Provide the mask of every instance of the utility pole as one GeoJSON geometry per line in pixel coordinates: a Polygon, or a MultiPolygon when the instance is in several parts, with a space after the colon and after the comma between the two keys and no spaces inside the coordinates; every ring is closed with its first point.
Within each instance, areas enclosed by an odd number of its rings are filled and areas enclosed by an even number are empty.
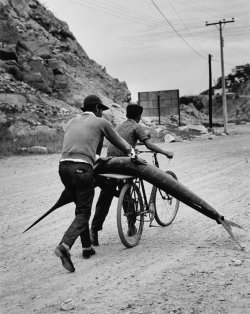
{"type": "Polygon", "coordinates": [[[208,58],[209,66],[209,127],[211,131],[213,126],[212,121],[212,71],[211,64],[212,56],[213,55],[209,54],[209,60],[208,58]]]}
{"type": "Polygon", "coordinates": [[[159,126],[161,123],[161,104],[160,97],[160,93],[158,93],[157,98],[158,113],[159,122],[159,126]]]}
{"type": "Polygon", "coordinates": [[[226,96],[225,87],[225,83],[224,64],[224,57],[223,52],[224,42],[222,34],[222,24],[223,26],[227,23],[231,23],[234,22],[234,18],[231,19],[233,20],[227,21],[224,18],[223,20],[216,23],[210,23],[206,22],[206,26],[215,25],[219,25],[220,39],[220,44],[221,62],[222,81],[222,98],[223,108],[224,126],[224,131],[227,135],[228,133],[228,126],[227,107],[226,96]]]}

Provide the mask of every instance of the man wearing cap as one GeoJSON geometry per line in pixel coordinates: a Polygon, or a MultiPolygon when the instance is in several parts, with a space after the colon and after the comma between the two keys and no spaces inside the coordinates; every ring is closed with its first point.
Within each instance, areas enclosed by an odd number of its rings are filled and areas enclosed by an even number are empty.
{"type": "Polygon", "coordinates": [[[75,218],[65,233],[60,243],[55,250],[56,256],[60,257],[62,262],[63,267],[71,272],[75,271],[70,255],[70,250],[78,236],[80,236],[83,250],[81,255],[85,260],[96,253],[91,245],[89,227],[89,220],[91,213],[91,209],[94,196],[94,182],[93,165],[95,161],[96,155],[101,153],[102,146],[104,137],[127,156],[133,153],[133,149],[114,129],[111,123],[101,117],[103,111],[109,109],[96,95],[90,95],[85,98],[82,110],[83,114],[71,119],[68,123],[65,132],[61,157],[59,165],[59,173],[61,180],[64,185],[66,190],[72,195],[76,206],[75,211],[75,218]]]}
{"type": "MultiPolygon", "coordinates": [[[[144,144],[149,150],[166,155],[169,159],[173,157],[173,152],[167,151],[162,149],[153,143],[150,139],[144,128],[139,124],[143,110],[143,107],[135,103],[130,102],[126,109],[126,114],[127,120],[117,127],[117,131],[119,135],[124,138],[134,149],[136,145],[138,140],[144,144]]],[[[109,210],[114,194],[113,192],[116,188],[116,180],[109,179],[108,185],[110,189],[102,189],[100,195],[98,201],[97,201],[95,214],[92,221],[90,233],[91,241],[94,246],[99,246],[98,235],[98,231],[102,230],[102,227],[109,210]]],[[[110,144],[108,147],[107,154],[109,156],[117,157],[124,156],[124,154],[121,150],[117,149],[114,145],[110,144]]],[[[133,223],[128,222],[128,236],[133,236],[137,231],[133,223]]]]}

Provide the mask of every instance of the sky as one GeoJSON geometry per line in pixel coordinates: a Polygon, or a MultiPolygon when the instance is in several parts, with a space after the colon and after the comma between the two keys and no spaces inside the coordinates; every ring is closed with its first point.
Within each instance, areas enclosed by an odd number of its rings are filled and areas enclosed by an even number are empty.
{"type": "Polygon", "coordinates": [[[137,101],[139,92],[179,89],[180,96],[196,95],[209,88],[209,78],[208,55],[212,54],[212,79],[214,83],[221,75],[220,37],[219,24],[206,26],[206,22],[211,23],[217,23],[221,21],[235,21],[222,24],[222,32],[224,43],[223,47],[225,75],[229,74],[235,66],[250,63],[250,0],[121,0],[41,0],[39,1],[59,19],[66,22],[79,43],[91,59],[106,68],[107,73],[113,77],[126,82],[132,94],[132,100],[137,101]]]}

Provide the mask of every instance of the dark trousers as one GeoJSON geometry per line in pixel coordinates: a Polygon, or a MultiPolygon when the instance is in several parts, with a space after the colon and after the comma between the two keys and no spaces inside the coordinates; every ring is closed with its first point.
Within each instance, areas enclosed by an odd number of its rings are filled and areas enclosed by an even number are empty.
{"type": "Polygon", "coordinates": [[[114,196],[117,184],[117,180],[113,179],[108,179],[102,187],[98,200],[96,205],[95,214],[93,218],[91,228],[96,231],[98,231],[102,230],[103,224],[108,213],[114,196]]]}
{"type": "Polygon", "coordinates": [[[61,180],[65,187],[72,197],[76,206],[75,211],[75,218],[65,233],[60,243],[65,243],[71,248],[78,236],[80,236],[83,249],[91,246],[89,228],[89,220],[91,213],[91,209],[93,201],[94,195],[94,180],[93,169],[90,164],[78,162],[65,161],[60,163],[59,168],[59,173],[61,180]]]}
{"type": "MultiPolygon", "coordinates": [[[[110,178],[106,180],[105,184],[101,185],[102,189],[101,191],[96,205],[95,214],[92,221],[91,228],[96,231],[98,231],[102,230],[103,226],[103,224],[108,213],[114,196],[119,197],[120,192],[124,184],[123,182],[119,182],[115,179],[110,178]],[[118,186],[118,192],[116,189],[118,186]]],[[[131,212],[134,213],[135,211],[130,199],[130,190],[128,190],[127,193],[128,202],[123,202],[124,210],[127,213],[131,212]]],[[[133,226],[135,222],[136,217],[133,215],[128,218],[128,226],[133,226]]]]}

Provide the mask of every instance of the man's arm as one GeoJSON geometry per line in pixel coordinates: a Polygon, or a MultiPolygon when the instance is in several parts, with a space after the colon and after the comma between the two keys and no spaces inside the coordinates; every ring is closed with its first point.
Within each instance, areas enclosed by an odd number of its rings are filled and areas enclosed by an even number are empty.
{"type": "Polygon", "coordinates": [[[164,150],[159,147],[152,142],[149,138],[150,138],[150,135],[146,133],[145,129],[140,125],[138,124],[136,128],[136,135],[137,137],[149,150],[166,155],[169,158],[173,158],[174,153],[169,151],[164,150]]]}
{"type": "Polygon", "coordinates": [[[173,158],[174,153],[169,151],[164,150],[159,147],[153,143],[150,139],[147,139],[143,141],[144,145],[150,150],[155,151],[153,152],[159,153],[165,155],[169,158],[173,158]]]}

